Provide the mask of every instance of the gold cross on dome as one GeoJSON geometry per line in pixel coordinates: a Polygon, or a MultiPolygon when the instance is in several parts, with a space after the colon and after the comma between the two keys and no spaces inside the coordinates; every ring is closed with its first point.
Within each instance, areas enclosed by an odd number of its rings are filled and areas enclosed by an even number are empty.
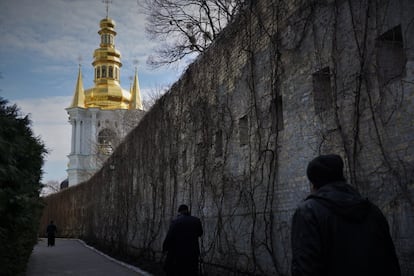
{"type": "Polygon", "coordinates": [[[112,4],[112,0],[102,0],[102,3],[106,4],[106,16],[108,19],[109,13],[109,5],[112,4]]]}

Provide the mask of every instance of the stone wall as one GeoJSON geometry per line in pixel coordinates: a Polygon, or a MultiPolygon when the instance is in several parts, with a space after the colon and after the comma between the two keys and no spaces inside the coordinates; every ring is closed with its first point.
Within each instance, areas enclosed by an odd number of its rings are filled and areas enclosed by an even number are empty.
{"type": "Polygon", "coordinates": [[[46,198],[45,221],[52,218],[59,224],[63,235],[82,237],[118,252],[133,255],[144,254],[157,259],[160,255],[161,245],[170,221],[174,218],[179,204],[189,204],[193,214],[202,218],[205,232],[201,242],[205,268],[217,274],[289,275],[290,257],[290,229],[291,217],[298,202],[310,192],[305,173],[307,162],[320,153],[339,153],[346,159],[347,180],[382,209],[388,218],[404,275],[413,275],[414,235],[414,169],[414,4],[411,0],[369,1],[352,0],[278,1],[252,1],[236,21],[228,27],[209,49],[192,64],[183,75],[146,115],[107,161],[103,168],[87,182],[46,198]]]}

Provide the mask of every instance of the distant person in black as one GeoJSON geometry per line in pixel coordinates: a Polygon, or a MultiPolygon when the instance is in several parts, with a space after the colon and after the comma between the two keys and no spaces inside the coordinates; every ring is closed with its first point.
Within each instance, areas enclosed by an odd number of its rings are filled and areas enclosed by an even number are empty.
{"type": "Polygon", "coordinates": [[[178,210],[179,214],[178,217],[171,222],[167,235],[163,243],[163,251],[167,252],[167,256],[164,268],[168,276],[194,276],[198,275],[198,265],[200,252],[198,239],[203,233],[202,225],[200,219],[190,215],[189,207],[185,205],[181,205],[178,210]]]}
{"type": "Polygon", "coordinates": [[[48,246],[54,246],[55,244],[55,236],[57,232],[57,228],[53,221],[53,219],[48,226],[46,231],[48,239],[48,246]]]}
{"type": "Polygon", "coordinates": [[[376,276],[380,275],[389,276],[399,276],[401,273],[393,242],[390,235],[387,221],[380,209],[365,198],[362,198],[358,191],[346,183],[343,173],[344,162],[339,155],[322,155],[312,160],[307,167],[307,175],[312,185],[312,192],[298,207],[294,215],[292,225],[292,264],[291,268],[292,276],[312,275],[319,276],[376,276]]]}

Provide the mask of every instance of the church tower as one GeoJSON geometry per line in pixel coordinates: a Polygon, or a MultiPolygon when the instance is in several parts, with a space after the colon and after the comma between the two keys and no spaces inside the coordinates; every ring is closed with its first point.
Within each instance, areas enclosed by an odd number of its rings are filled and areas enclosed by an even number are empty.
{"type": "Polygon", "coordinates": [[[69,115],[69,121],[72,126],[71,151],[69,155],[68,176],[69,186],[76,185],[89,179],[102,165],[107,158],[126,135],[138,122],[144,114],[139,87],[137,71],[135,73],[133,85],[129,91],[124,89],[120,86],[121,62],[121,55],[115,46],[115,22],[108,16],[100,21],[100,47],[95,50],[92,64],[94,68],[94,87],[84,90],[82,76],[81,67],[79,66],[77,81],[71,106],[66,109],[69,115]]]}

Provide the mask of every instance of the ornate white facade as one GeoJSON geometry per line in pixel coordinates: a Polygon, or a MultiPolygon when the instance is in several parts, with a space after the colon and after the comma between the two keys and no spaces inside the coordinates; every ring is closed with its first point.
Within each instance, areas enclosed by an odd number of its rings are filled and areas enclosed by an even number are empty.
{"type": "Polygon", "coordinates": [[[138,122],[142,117],[144,113],[142,106],[137,74],[136,71],[133,85],[129,91],[122,88],[119,81],[121,68],[120,53],[115,47],[114,40],[116,34],[114,30],[115,22],[108,17],[100,21],[100,31],[101,39],[100,48],[95,50],[93,64],[95,73],[94,80],[95,86],[84,91],[82,77],[81,68],[79,67],[78,77],[73,99],[71,106],[66,109],[69,115],[69,121],[72,126],[71,151],[69,155],[68,176],[69,186],[76,185],[89,179],[102,165],[107,158],[126,135],[138,122]]]}

